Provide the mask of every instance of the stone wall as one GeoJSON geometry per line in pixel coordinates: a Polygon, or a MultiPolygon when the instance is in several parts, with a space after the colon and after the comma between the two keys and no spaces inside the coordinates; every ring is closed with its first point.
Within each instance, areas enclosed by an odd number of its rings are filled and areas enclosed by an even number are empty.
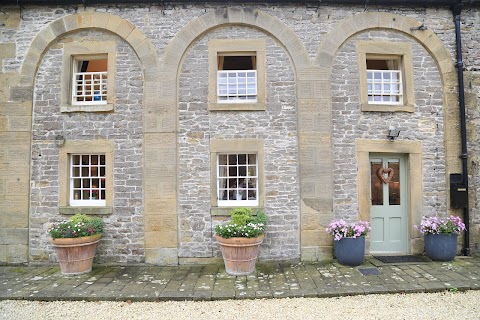
{"type": "Polygon", "coordinates": [[[432,58],[424,48],[414,41],[396,32],[372,31],[361,33],[349,39],[345,45],[340,49],[335,57],[332,76],[333,144],[335,169],[334,178],[335,191],[334,196],[334,209],[337,216],[345,219],[356,220],[358,211],[357,194],[357,169],[355,143],[356,139],[384,140],[390,126],[401,128],[401,134],[395,141],[421,141],[423,149],[423,177],[424,215],[431,215],[440,214],[446,211],[445,150],[444,139],[444,116],[442,86],[440,75],[437,66],[432,58]],[[415,97],[415,109],[414,113],[406,112],[361,112],[358,93],[359,87],[356,42],[365,40],[412,43],[415,97]]]}
{"type": "Polygon", "coordinates": [[[33,114],[34,121],[33,128],[31,175],[30,230],[30,250],[31,260],[55,260],[55,254],[48,244],[46,231],[49,223],[58,221],[67,217],[59,215],[58,205],[59,201],[59,168],[58,157],[59,149],[52,140],[57,135],[63,135],[67,141],[104,139],[115,142],[114,161],[114,193],[113,214],[105,217],[107,226],[104,238],[98,248],[99,262],[114,262],[123,263],[144,261],[143,198],[143,153],[142,149],[143,139],[142,119],[143,79],[141,66],[135,54],[127,44],[117,37],[106,33],[93,31],[81,31],[61,38],[46,52],[39,66],[35,87],[33,114]],[[116,53],[116,102],[113,112],[101,113],[90,113],[86,112],[64,113],[60,112],[60,101],[61,87],[66,84],[61,83],[61,74],[64,43],[90,41],[110,41],[117,42],[116,53]]]}
{"type": "Polygon", "coordinates": [[[268,235],[261,250],[261,257],[268,259],[294,259],[299,257],[299,183],[298,176],[295,85],[292,66],[288,56],[275,40],[269,36],[254,29],[242,27],[223,27],[210,32],[197,41],[188,51],[185,58],[180,79],[179,106],[179,191],[180,257],[204,257],[219,256],[217,245],[212,239],[214,225],[219,222],[214,220],[210,214],[211,182],[210,162],[216,159],[210,159],[210,139],[263,139],[265,147],[265,208],[269,221],[268,235]],[[265,111],[208,111],[208,51],[206,50],[209,39],[257,39],[266,38],[267,91],[267,105],[265,111]]]}
{"type": "MultiPolygon", "coordinates": [[[[330,256],[331,238],[324,233],[325,224],[334,216],[352,218],[357,209],[354,141],[359,138],[385,140],[385,128],[394,123],[406,128],[398,140],[422,141],[423,147],[424,208],[426,214],[445,213],[448,208],[448,173],[458,172],[458,133],[454,77],[455,37],[451,11],[447,8],[367,7],[367,12],[377,12],[375,31],[362,31],[348,39],[334,54],[333,72],[324,75],[326,57],[321,49],[335,43],[339,25],[353,16],[364,16],[365,6],[318,6],[287,4],[230,5],[227,11],[215,4],[173,4],[64,7],[28,6],[22,9],[5,7],[0,14],[0,62],[0,262],[52,261],[54,256],[46,240],[46,223],[58,220],[58,152],[51,138],[60,133],[68,140],[112,139],[115,143],[114,175],[114,213],[106,218],[109,228],[99,248],[100,261],[124,263],[165,261],[176,264],[177,258],[214,257],[219,254],[211,238],[213,225],[219,221],[210,215],[210,193],[209,138],[259,138],[265,141],[266,210],[270,218],[270,228],[261,254],[264,259],[292,259],[304,254],[302,246],[310,248],[308,260],[330,256]],[[207,40],[213,38],[265,38],[267,45],[267,110],[263,112],[208,112],[207,40]],[[358,105],[358,84],[354,43],[362,38],[412,42],[414,53],[415,113],[360,113],[358,105]],[[117,44],[116,100],[114,113],[59,113],[62,43],[87,39],[113,39],[117,44]],[[381,13],[389,13],[424,23],[428,31],[385,31],[381,25],[400,27],[381,13]],[[100,20],[89,22],[92,12],[115,18],[95,31],[76,31],[86,25],[101,24],[100,20]],[[42,40],[61,36],[40,53],[42,40]],[[440,66],[432,59],[439,52],[448,63],[440,66]],[[172,53],[168,48],[172,43],[186,49],[172,53]],[[329,185],[335,184],[332,209],[329,185]],[[171,66],[173,54],[182,62],[171,66]],[[165,179],[159,184],[152,172],[165,179]],[[269,30],[272,25],[282,26],[282,30],[269,30]],[[34,91],[27,81],[34,78],[34,91]],[[440,84],[440,70],[446,70],[440,84]],[[446,119],[453,119],[450,131],[446,119]],[[441,40],[440,50],[433,38],[441,40]],[[422,36],[430,33],[436,35],[426,39],[422,36]],[[148,151],[149,162],[143,160],[148,151]]],[[[462,14],[462,31],[466,77],[472,228],[472,250],[479,250],[480,229],[478,164],[480,156],[478,107],[480,94],[479,55],[479,10],[467,8],[462,14]]],[[[348,25],[351,29],[368,23],[360,19],[348,25]]],[[[352,30],[340,30],[342,37],[352,30]]]]}

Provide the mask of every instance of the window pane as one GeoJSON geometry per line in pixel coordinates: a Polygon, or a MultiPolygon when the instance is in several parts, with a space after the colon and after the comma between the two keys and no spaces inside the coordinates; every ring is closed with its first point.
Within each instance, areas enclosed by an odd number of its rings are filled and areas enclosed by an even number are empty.
{"type": "Polygon", "coordinates": [[[219,200],[228,200],[228,193],[226,189],[219,189],[219,200]]]}
{"type": "Polygon", "coordinates": [[[380,159],[372,159],[371,162],[371,204],[374,205],[383,205],[383,184],[379,177],[379,172],[382,168],[382,160],[380,159]]]}
{"type": "Polygon", "coordinates": [[[228,164],[231,165],[236,165],[237,163],[237,155],[229,155],[228,158],[228,164]]]}
{"type": "Polygon", "coordinates": [[[220,166],[218,171],[219,173],[219,177],[226,177],[227,175],[227,168],[229,167],[225,166],[220,166]]]}
{"type": "Polygon", "coordinates": [[[254,166],[249,166],[248,169],[248,176],[254,176],[258,175],[256,173],[256,167],[254,166]]]}
{"type": "Polygon", "coordinates": [[[247,162],[247,155],[245,154],[241,154],[239,155],[238,156],[238,164],[246,164],[247,162]]]}
{"type": "Polygon", "coordinates": [[[388,163],[388,168],[391,168],[393,171],[393,175],[389,183],[388,182],[389,190],[389,205],[400,205],[400,180],[399,182],[400,169],[399,162],[395,160],[390,160],[388,163]]]}

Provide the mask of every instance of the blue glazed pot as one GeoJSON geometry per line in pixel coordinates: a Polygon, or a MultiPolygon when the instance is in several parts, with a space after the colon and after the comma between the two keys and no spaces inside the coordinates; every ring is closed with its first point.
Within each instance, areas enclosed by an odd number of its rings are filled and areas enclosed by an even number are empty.
{"type": "Polygon", "coordinates": [[[343,238],[337,241],[334,241],[334,252],[335,256],[340,264],[344,265],[353,266],[357,266],[362,264],[364,260],[365,252],[365,237],[359,237],[355,238],[343,238]]]}
{"type": "Polygon", "coordinates": [[[454,234],[424,234],[424,240],[425,250],[428,257],[435,261],[451,261],[455,258],[456,254],[457,246],[457,241],[458,235],[454,234]]]}

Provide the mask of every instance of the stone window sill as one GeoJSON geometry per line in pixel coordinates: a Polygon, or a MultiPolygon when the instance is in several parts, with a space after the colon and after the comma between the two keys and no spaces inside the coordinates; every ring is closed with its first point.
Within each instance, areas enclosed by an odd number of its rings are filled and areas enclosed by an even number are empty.
{"type": "Polygon", "coordinates": [[[391,105],[369,104],[361,104],[361,111],[366,112],[409,112],[413,113],[415,108],[414,109],[414,105],[391,105]]]}
{"type": "Polygon", "coordinates": [[[77,112],[104,112],[113,111],[114,109],[114,104],[112,103],[113,104],[109,104],[87,105],[64,105],[60,106],[60,110],[62,113],[77,112]]]}
{"type": "Polygon", "coordinates": [[[59,212],[60,214],[69,215],[73,215],[78,213],[82,214],[93,215],[109,215],[113,213],[113,207],[109,206],[105,207],[78,207],[66,206],[64,207],[59,207],[59,212]]]}
{"type": "MultiPolygon", "coordinates": [[[[229,216],[230,211],[236,208],[237,207],[212,207],[210,211],[211,215],[214,216],[229,216]]],[[[262,207],[251,207],[253,214],[255,215],[260,211],[264,211],[264,208],[262,207]]]]}
{"type": "Polygon", "coordinates": [[[209,103],[209,110],[212,111],[264,111],[266,110],[265,105],[265,103],[261,102],[257,102],[255,103],[209,103]]]}

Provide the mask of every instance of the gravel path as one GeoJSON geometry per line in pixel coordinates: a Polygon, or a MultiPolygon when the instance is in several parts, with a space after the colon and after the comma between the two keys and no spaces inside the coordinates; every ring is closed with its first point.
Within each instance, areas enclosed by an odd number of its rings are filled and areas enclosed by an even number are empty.
{"type": "Polygon", "coordinates": [[[5,320],[19,319],[23,320],[36,319],[61,320],[78,318],[99,320],[106,319],[189,319],[249,319],[256,318],[264,320],[269,319],[385,319],[480,319],[480,291],[469,291],[465,292],[455,292],[377,295],[369,295],[335,298],[305,298],[283,299],[253,300],[236,300],[193,302],[179,302],[175,301],[161,302],[138,302],[134,303],[122,302],[46,302],[11,300],[0,301],[0,319],[5,320]]]}

